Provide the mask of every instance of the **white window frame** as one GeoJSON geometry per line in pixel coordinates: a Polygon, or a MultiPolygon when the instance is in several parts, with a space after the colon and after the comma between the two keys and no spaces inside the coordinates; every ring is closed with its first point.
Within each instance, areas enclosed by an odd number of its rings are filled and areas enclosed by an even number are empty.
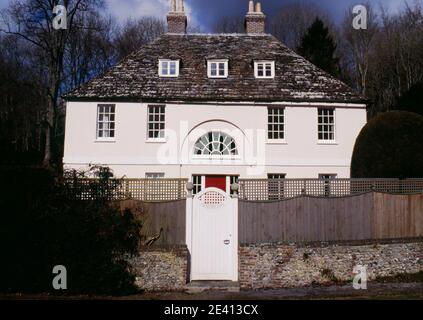
{"type": "Polygon", "coordinates": [[[321,144],[336,144],[336,109],[334,108],[318,108],[317,111],[317,135],[318,143],[321,144]],[[333,119],[333,123],[332,125],[329,121],[328,123],[320,122],[320,120],[322,116],[320,115],[320,111],[324,111],[326,110],[331,111],[334,113],[331,115],[323,115],[323,117],[332,117],[333,119]],[[333,134],[333,138],[324,139],[324,136],[323,136],[321,140],[320,136],[321,132],[324,135],[325,133],[332,134],[333,134]],[[330,131],[320,130],[319,126],[332,126],[332,130],[330,131]]]}
{"type": "Polygon", "coordinates": [[[165,177],[165,173],[159,172],[146,172],[145,174],[145,178],[148,179],[164,179],[165,177]]]}
{"type": "Polygon", "coordinates": [[[229,60],[225,59],[219,59],[221,60],[214,59],[216,60],[208,60],[207,67],[208,65],[207,71],[208,69],[208,77],[211,78],[228,78],[228,73],[229,75],[228,68],[228,64],[229,60]],[[219,64],[223,64],[222,63],[224,64],[224,75],[220,75],[219,72],[219,64]],[[216,64],[217,75],[212,75],[211,73],[213,64],[216,64]]]}
{"type": "Polygon", "coordinates": [[[268,200],[272,201],[285,199],[284,198],[285,190],[285,180],[287,175],[284,173],[268,173],[267,178],[269,180],[274,180],[278,181],[278,184],[276,190],[271,190],[269,184],[268,188],[268,200]]]}
{"type": "Polygon", "coordinates": [[[332,194],[332,190],[331,181],[337,179],[338,175],[339,174],[331,174],[325,173],[327,174],[319,174],[319,179],[323,181],[324,183],[324,195],[327,196],[331,196],[332,194]]]}
{"type": "Polygon", "coordinates": [[[116,105],[114,104],[98,104],[97,107],[96,130],[96,141],[105,142],[114,142],[116,138],[116,105]],[[110,120],[106,121],[104,119],[100,121],[100,116],[104,116],[107,115],[113,115],[114,120],[110,120]],[[105,107],[108,108],[108,107],[113,108],[113,112],[100,112],[100,109],[105,107]],[[107,131],[109,132],[109,136],[104,136],[104,132],[105,132],[107,131]],[[108,128],[104,128],[104,124],[108,123],[108,128]],[[103,136],[100,136],[100,130],[103,132],[103,136]],[[113,137],[110,136],[110,132],[112,132],[113,130],[113,137]],[[100,125],[101,123],[102,125],[102,129],[100,129],[100,125]],[[113,124],[113,129],[111,125],[111,124],[113,124]]]}
{"type": "MultiPolygon", "coordinates": [[[[193,152],[193,159],[198,160],[237,160],[241,159],[240,151],[238,145],[236,141],[232,136],[225,132],[217,130],[215,131],[211,131],[206,133],[199,137],[196,141],[194,145],[193,152]],[[235,148],[229,150],[233,150],[236,152],[233,154],[226,154],[222,155],[210,154],[198,154],[199,148],[197,148],[200,140],[204,138],[207,139],[207,145],[213,142],[220,143],[214,140],[216,134],[225,136],[224,141],[226,143],[228,138],[235,144],[235,148]],[[213,136],[212,141],[210,141],[209,136],[211,133],[213,136]]],[[[204,143],[200,145],[204,148],[205,146],[204,143]]],[[[225,149],[230,149],[225,146],[225,149]]]]}
{"type": "Polygon", "coordinates": [[[260,79],[273,79],[275,76],[275,61],[255,61],[254,64],[254,68],[255,78],[260,79]],[[270,64],[271,66],[271,74],[269,77],[266,73],[266,65],[267,65],[270,64]],[[259,65],[263,65],[264,76],[259,76],[259,65]]]}
{"type": "Polygon", "coordinates": [[[272,144],[285,143],[286,134],[285,131],[285,108],[283,107],[273,107],[269,106],[267,109],[267,139],[268,143],[272,144]],[[274,138],[269,136],[271,132],[276,132],[280,133],[282,132],[283,138],[274,138]],[[273,125],[274,126],[280,126],[281,124],[283,128],[281,132],[280,130],[269,130],[269,126],[272,126],[274,129],[273,125]],[[274,116],[278,117],[282,116],[284,121],[280,122],[279,123],[279,118],[277,122],[273,122],[273,117],[276,117],[274,116]],[[278,114],[271,113],[270,111],[275,109],[275,110],[282,111],[282,112],[278,114]],[[269,117],[272,117],[272,123],[270,120],[269,122],[269,117]]]}
{"type": "Polygon", "coordinates": [[[165,142],[166,140],[165,134],[166,126],[166,106],[164,105],[151,104],[147,106],[147,133],[146,131],[147,142],[165,142]],[[158,137],[152,136],[154,137],[150,137],[151,130],[154,134],[157,130],[154,126],[159,125],[159,133],[160,133],[158,137]],[[156,113],[155,108],[163,108],[163,112],[156,113]],[[160,120],[156,120],[155,117],[157,114],[160,118],[163,114],[164,120],[158,119],[160,120]],[[163,123],[163,129],[160,129],[160,125],[162,125],[163,123]],[[153,116],[153,120],[150,120],[150,116],[153,116]],[[153,129],[150,129],[150,125],[153,125],[153,129]],[[154,111],[152,113],[150,112],[153,108],[154,111]]]}
{"type": "Polygon", "coordinates": [[[179,77],[180,65],[180,61],[178,60],[163,59],[159,59],[159,76],[162,77],[174,78],[179,77]],[[170,63],[175,63],[175,74],[170,74],[170,63]],[[163,63],[167,63],[167,73],[164,73],[163,63]]]}
{"type": "Polygon", "coordinates": [[[194,187],[193,190],[193,194],[195,195],[204,190],[204,183],[205,177],[201,175],[194,175],[196,174],[192,175],[192,182],[194,187]]]}
{"type": "Polygon", "coordinates": [[[338,174],[330,173],[332,174],[325,173],[323,174],[319,174],[319,179],[322,180],[332,180],[337,179],[338,174]]]}

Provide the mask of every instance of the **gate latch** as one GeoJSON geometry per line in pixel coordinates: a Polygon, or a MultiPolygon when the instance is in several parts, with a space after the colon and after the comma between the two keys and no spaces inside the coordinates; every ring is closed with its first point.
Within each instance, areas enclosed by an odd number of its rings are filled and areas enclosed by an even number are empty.
{"type": "Polygon", "coordinates": [[[227,245],[231,244],[230,243],[230,240],[224,240],[224,244],[227,245]]]}

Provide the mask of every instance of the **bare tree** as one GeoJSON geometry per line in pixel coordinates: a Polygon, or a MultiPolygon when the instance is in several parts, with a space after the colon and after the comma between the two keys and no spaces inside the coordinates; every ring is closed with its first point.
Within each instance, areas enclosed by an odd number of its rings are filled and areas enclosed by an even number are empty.
{"type": "Polygon", "coordinates": [[[366,6],[368,15],[367,20],[367,29],[361,29],[357,30],[353,28],[353,20],[352,7],[347,11],[342,25],[343,37],[341,37],[346,43],[352,58],[356,82],[361,93],[365,96],[367,93],[367,84],[370,59],[375,37],[379,30],[376,13],[372,6],[368,3],[366,6]]]}
{"type": "Polygon", "coordinates": [[[50,167],[52,156],[52,132],[54,130],[59,97],[64,75],[64,59],[66,47],[69,42],[70,36],[75,29],[82,30],[86,27],[77,23],[79,15],[88,15],[99,10],[103,4],[103,0],[64,0],[63,4],[67,9],[67,29],[55,30],[53,26],[53,10],[59,1],[51,0],[16,0],[10,4],[8,8],[1,14],[6,27],[4,31],[8,34],[16,35],[30,44],[41,53],[46,80],[45,95],[48,97],[43,117],[44,133],[45,138],[44,147],[44,157],[43,164],[50,167]]]}
{"type": "Polygon", "coordinates": [[[166,27],[163,21],[153,17],[143,17],[136,20],[132,19],[128,20],[120,30],[116,40],[116,44],[117,55],[120,60],[129,54],[140,49],[144,45],[152,41],[164,33],[166,27]]]}
{"type": "Polygon", "coordinates": [[[312,4],[300,3],[295,3],[282,6],[273,17],[270,23],[270,29],[272,34],[290,48],[294,50],[300,45],[301,40],[308,29],[316,19],[318,17],[323,21],[325,25],[329,27],[330,31],[333,32],[334,25],[329,16],[318,7],[312,4]]]}
{"type": "Polygon", "coordinates": [[[219,33],[242,33],[245,31],[244,22],[244,17],[240,16],[222,16],[216,23],[213,29],[214,32],[219,33]]]}
{"type": "Polygon", "coordinates": [[[371,111],[371,115],[394,108],[397,100],[403,93],[408,91],[413,85],[423,81],[423,8],[417,1],[412,7],[406,3],[404,11],[393,15],[389,14],[382,6],[381,11],[381,18],[380,31],[375,38],[374,48],[370,58],[367,96],[374,102],[374,107],[371,111]]]}
{"type": "Polygon", "coordinates": [[[65,77],[64,92],[80,86],[88,81],[94,76],[104,72],[116,62],[117,58],[117,54],[114,45],[117,31],[117,27],[113,19],[109,17],[104,17],[98,13],[94,13],[88,16],[84,15],[78,17],[78,23],[85,26],[85,28],[72,33],[69,38],[69,42],[65,51],[65,69],[64,73],[65,77]]]}

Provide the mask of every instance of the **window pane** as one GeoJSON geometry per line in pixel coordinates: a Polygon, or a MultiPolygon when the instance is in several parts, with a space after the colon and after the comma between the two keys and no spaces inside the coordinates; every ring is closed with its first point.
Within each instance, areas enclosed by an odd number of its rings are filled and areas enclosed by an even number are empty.
{"type": "Polygon", "coordinates": [[[148,111],[148,126],[147,124],[148,132],[148,138],[163,138],[165,137],[164,133],[165,127],[165,107],[163,106],[149,106],[148,111]]]}
{"type": "Polygon", "coordinates": [[[176,75],[176,62],[170,62],[170,75],[176,75]]]}
{"type": "Polygon", "coordinates": [[[220,76],[224,76],[225,74],[225,63],[219,63],[219,74],[220,76]]]}
{"type": "Polygon", "coordinates": [[[111,105],[100,105],[98,106],[97,129],[97,137],[100,138],[113,138],[115,135],[115,106],[111,105]]]}
{"type": "Polygon", "coordinates": [[[335,127],[334,110],[332,109],[319,109],[318,112],[318,136],[319,140],[334,140],[335,138],[335,127]]]}
{"type": "Polygon", "coordinates": [[[214,71],[215,73],[217,69],[217,64],[215,63],[211,63],[210,67],[212,72],[214,71]]]}
{"type": "Polygon", "coordinates": [[[266,67],[266,75],[267,77],[271,77],[272,75],[272,69],[271,64],[267,64],[266,67]]]}
{"type": "Polygon", "coordinates": [[[164,75],[168,75],[168,62],[162,62],[162,74],[164,75]]]}
{"type": "Polygon", "coordinates": [[[268,135],[269,139],[283,139],[284,137],[284,109],[282,108],[268,108],[268,135]]]}
{"type": "Polygon", "coordinates": [[[264,69],[262,64],[259,64],[258,67],[258,71],[257,73],[259,77],[263,77],[264,75],[264,69]]]}
{"type": "Polygon", "coordinates": [[[234,139],[230,137],[226,134],[221,132],[210,132],[198,139],[195,145],[195,154],[200,155],[211,155],[215,156],[232,155],[238,155],[237,147],[234,139]]]}

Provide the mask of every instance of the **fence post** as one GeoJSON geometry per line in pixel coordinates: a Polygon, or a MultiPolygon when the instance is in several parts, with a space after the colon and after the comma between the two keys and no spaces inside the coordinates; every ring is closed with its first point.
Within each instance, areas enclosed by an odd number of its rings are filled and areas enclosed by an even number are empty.
{"type": "Polygon", "coordinates": [[[239,184],[235,183],[231,185],[231,189],[233,192],[232,198],[234,198],[238,199],[239,197],[238,193],[239,191],[239,184]]]}
{"type": "Polygon", "coordinates": [[[192,246],[191,248],[192,240],[192,230],[193,208],[193,197],[194,199],[193,192],[194,187],[193,183],[189,182],[186,185],[187,192],[186,205],[186,237],[185,235],[186,240],[186,244],[189,252],[192,253],[192,246]]]}

